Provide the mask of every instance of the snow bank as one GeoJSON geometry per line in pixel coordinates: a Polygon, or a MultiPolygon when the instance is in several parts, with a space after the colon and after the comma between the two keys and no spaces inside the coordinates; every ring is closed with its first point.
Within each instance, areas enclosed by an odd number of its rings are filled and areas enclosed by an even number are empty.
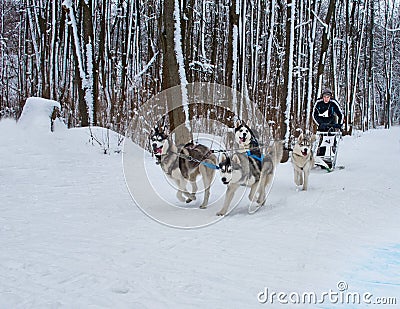
{"type": "Polygon", "coordinates": [[[89,145],[89,152],[93,151],[93,149],[99,153],[107,154],[120,153],[122,149],[124,137],[116,132],[102,127],[86,127],[67,129],[67,127],[61,119],[56,116],[53,122],[53,132],[51,132],[52,120],[52,116],[54,108],[61,109],[60,103],[56,101],[37,97],[29,97],[24,106],[23,111],[17,123],[13,120],[3,119],[0,122],[0,132],[11,132],[8,134],[2,134],[2,140],[6,143],[14,143],[17,141],[24,144],[28,143],[32,145],[32,149],[40,149],[40,151],[48,151],[48,149],[58,148],[61,151],[68,151],[71,149],[87,152],[89,145]]]}
{"type": "MultiPolygon", "coordinates": [[[[60,103],[56,101],[37,97],[31,97],[27,99],[20,117],[18,123],[22,128],[28,129],[32,132],[38,132],[42,133],[51,131],[51,119],[54,108],[62,109],[60,103]]],[[[66,129],[65,125],[59,118],[55,118],[54,123],[54,131],[59,130],[66,129]]]]}

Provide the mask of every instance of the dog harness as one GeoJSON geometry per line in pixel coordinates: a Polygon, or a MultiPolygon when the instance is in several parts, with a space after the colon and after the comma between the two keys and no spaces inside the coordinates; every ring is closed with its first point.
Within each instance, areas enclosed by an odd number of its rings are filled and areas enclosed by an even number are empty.
{"type": "Polygon", "coordinates": [[[257,155],[252,154],[250,150],[247,150],[246,152],[247,156],[251,157],[261,162],[263,161],[264,157],[264,155],[261,155],[261,157],[255,156],[257,155]]]}
{"type": "MultiPolygon", "coordinates": [[[[209,150],[205,156],[203,156],[202,160],[199,160],[189,155],[185,155],[181,153],[176,153],[177,156],[178,154],[178,158],[182,158],[196,163],[201,164],[209,168],[217,170],[219,169],[219,166],[208,162],[203,161],[203,160],[208,158],[213,152],[213,151],[209,150]]],[[[198,146],[197,145],[191,144],[187,145],[184,146],[188,149],[194,149],[198,146]]]]}

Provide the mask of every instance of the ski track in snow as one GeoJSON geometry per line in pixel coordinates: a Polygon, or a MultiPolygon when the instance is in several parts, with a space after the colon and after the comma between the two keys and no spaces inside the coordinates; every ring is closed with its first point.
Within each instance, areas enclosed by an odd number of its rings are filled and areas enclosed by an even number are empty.
{"type": "MultiPolygon", "coordinates": [[[[309,192],[296,191],[290,162],[278,167],[274,185],[265,207],[254,215],[247,215],[247,195],[228,217],[209,227],[191,230],[175,229],[159,224],[142,213],[132,200],[125,183],[120,153],[104,154],[100,147],[92,144],[87,129],[63,130],[54,134],[24,130],[10,120],[2,120],[0,127],[0,308],[164,308],[258,308],[257,294],[267,287],[274,292],[321,292],[336,288],[337,281],[346,280],[350,291],[369,292],[377,296],[394,297],[400,302],[399,249],[400,188],[399,181],[400,128],[371,131],[356,137],[345,137],[340,145],[338,164],[347,168],[329,173],[316,169],[310,175],[309,192]]],[[[215,214],[223,204],[212,205],[215,214]]],[[[331,304],[319,304],[318,308],[330,308],[331,304]]],[[[153,196],[149,193],[148,202],[152,203],[153,196]]]]}

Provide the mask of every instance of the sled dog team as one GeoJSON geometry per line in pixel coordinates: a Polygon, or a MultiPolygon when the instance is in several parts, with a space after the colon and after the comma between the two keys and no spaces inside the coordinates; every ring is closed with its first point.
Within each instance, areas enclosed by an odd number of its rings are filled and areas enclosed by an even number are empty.
{"type": "MultiPolygon", "coordinates": [[[[207,147],[201,144],[188,143],[182,146],[176,145],[166,133],[165,128],[156,127],[152,130],[150,138],[152,151],[163,171],[177,186],[177,191],[176,195],[179,201],[189,203],[196,200],[196,193],[198,189],[195,178],[200,175],[205,189],[204,198],[200,206],[202,209],[207,207],[210,194],[210,186],[218,169],[220,173],[221,180],[227,187],[224,203],[217,215],[222,216],[226,215],[235,193],[240,186],[250,187],[249,200],[254,201],[260,206],[264,205],[266,198],[266,189],[272,182],[275,169],[281,160],[283,152],[283,143],[276,140],[264,153],[250,127],[242,121],[238,121],[235,126],[233,136],[227,135],[232,140],[226,142],[233,146],[235,150],[228,154],[223,152],[218,161],[215,154],[207,147]],[[186,188],[189,182],[191,186],[191,192],[186,188]]],[[[307,190],[309,173],[314,164],[314,158],[312,150],[312,146],[315,141],[315,135],[301,133],[292,151],[292,162],[294,169],[294,181],[297,186],[303,186],[303,190],[307,190]]]]}

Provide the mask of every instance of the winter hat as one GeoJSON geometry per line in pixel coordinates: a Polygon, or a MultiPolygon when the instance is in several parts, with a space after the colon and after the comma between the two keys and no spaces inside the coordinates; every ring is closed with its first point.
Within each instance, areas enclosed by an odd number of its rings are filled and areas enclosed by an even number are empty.
{"type": "Polygon", "coordinates": [[[331,98],[332,96],[332,90],[329,88],[325,88],[322,93],[322,96],[329,95],[331,98]]]}

